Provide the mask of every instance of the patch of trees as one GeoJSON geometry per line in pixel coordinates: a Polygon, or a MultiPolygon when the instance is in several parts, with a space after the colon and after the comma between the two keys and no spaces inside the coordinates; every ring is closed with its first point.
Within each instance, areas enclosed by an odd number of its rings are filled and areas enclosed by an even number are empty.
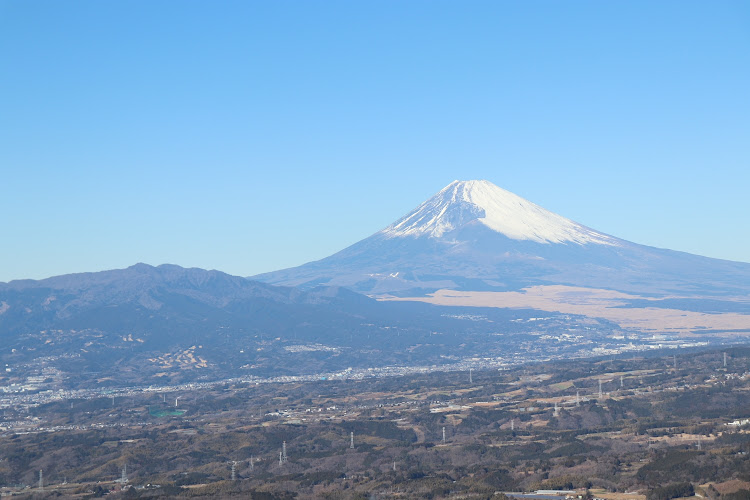
{"type": "Polygon", "coordinates": [[[652,416],[653,410],[651,403],[648,400],[639,398],[625,398],[627,399],[615,400],[609,400],[608,405],[612,410],[622,418],[629,413],[640,418],[652,416]]]}
{"type": "Polygon", "coordinates": [[[638,423],[636,430],[637,434],[646,434],[649,430],[654,429],[661,429],[679,427],[682,425],[682,422],[673,420],[646,420],[638,423]]]}
{"type": "Polygon", "coordinates": [[[656,483],[661,482],[662,478],[667,478],[672,477],[683,472],[688,462],[699,454],[694,451],[686,451],[670,449],[656,457],[653,461],[643,466],[637,471],[636,476],[638,479],[648,483],[656,483]]]}
{"type": "Polygon", "coordinates": [[[575,475],[564,475],[547,479],[541,482],[533,483],[530,487],[531,490],[569,490],[583,488],[589,489],[592,485],[592,484],[587,478],[575,475]]]}
{"type": "Polygon", "coordinates": [[[481,480],[488,485],[497,490],[514,491],[518,489],[518,482],[513,477],[508,470],[502,469],[497,469],[480,476],[481,480]]]}
{"type": "Polygon", "coordinates": [[[701,418],[737,418],[742,417],[750,413],[750,403],[744,393],[736,391],[729,384],[724,386],[716,386],[706,389],[689,391],[675,396],[671,402],[665,402],[665,406],[676,414],[687,416],[693,416],[701,418]]]}
{"type": "Polygon", "coordinates": [[[649,491],[646,496],[646,500],[669,500],[682,497],[690,497],[694,495],[694,486],[689,482],[682,482],[680,483],[675,483],[660,487],[655,488],[649,491]]]}
{"type": "Polygon", "coordinates": [[[577,440],[570,443],[566,444],[546,453],[546,456],[550,458],[567,457],[578,455],[590,454],[595,451],[601,451],[601,448],[591,446],[581,441],[577,440]]]}
{"type": "Polygon", "coordinates": [[[694,450],[681,450],[673,448],[656,456],[652,462],[640,468],[636,474],[636,478],[650,485],[657,485],[664,484],[670,481],[685,481],[702,482],[721,477],[725,478],[740,477],[749,469],[750,461],[745,460],[746,456],[699,452],[694,450]]]}
{"type": "Polygon", "coordinates": [[[490,410],[474,409],[462,422],[462,427],[471,431],[476,430],[499,421],[505,421],[509,416],[509,412],[502,410],[490,410]]]}
{"type": "Polygon", "coordinates": [[[741,489],[735,492],[726,494],[721,496],[721,500],[750,500],[750,490],[745,489],[741,489]]]}
{"type": "Polygon", "coordinates": [[[717,437],[716,444],[743,444],[750,443],[750,434],[741,433],[737,433],[723,432],[721,436],[717,437]]]}
{"type": "Polygon", "coordinates": [[[343,422],[340,424],[344,431],[348,432],[353,432],[357,435],[368,435],[393,440],[407,442],[415,442],[418,438],[412,429],[401,429],[393,421],[371,420],[357,421],[343,422]]]}

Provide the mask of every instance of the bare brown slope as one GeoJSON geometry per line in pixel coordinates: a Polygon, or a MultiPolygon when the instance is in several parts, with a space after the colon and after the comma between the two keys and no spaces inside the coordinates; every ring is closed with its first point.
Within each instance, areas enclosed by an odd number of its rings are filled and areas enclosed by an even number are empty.
{"type": "MultiPolygon", "coordinates": [[[[532,308],[548,311],[602,318],[615,322],[624,328],[631,328],[646,332],[663,333],[675,333],[684,336],[691,335],[697,332],[722,332],[726,335],[750,336],[750,315],[736,312],[712,314],[702,312],[656,307],[624,307],[629,300],[637,299],[655,302],[661,300],[609,290],[557,285],[551,286],[533,286],[518,292],[498,292],[460,291],[443,289],[424,297],[403,298],[390,296],[381,296],[379,300],[393,300],[420,301],[438,305],[451,306],[514,308],[532,308]]],[[[731,300],[744,304],[750,304],[750,297],[736,297],[731,300]]]]}

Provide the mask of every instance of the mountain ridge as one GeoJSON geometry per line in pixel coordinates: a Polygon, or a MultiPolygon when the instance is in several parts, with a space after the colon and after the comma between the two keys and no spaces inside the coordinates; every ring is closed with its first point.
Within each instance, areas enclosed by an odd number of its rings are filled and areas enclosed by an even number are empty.
{"type": "Polygon", "coordinates": [[[184,268],[171,264],[156,266],[140,263],[127,268],[87,273],[78,273],[56,276],[40,280],[16,280],[0,285],[0,325],[8,328],[13,321],[25,317],[34,318],[40,328],[73,318],[87,311],[126,306],[140,308],[152,315],[163,314],[162,308],[169,308],[172,302],[186,300],[196,305],[218,311],[230,309],[234,304],[263,303],[285,306],[302,305],[330,305],[341,299],[355,303],[370,299],[340,287],[324,287],[304,291],[290,287],[278,287],[213,270],[209,271],[198,268],[184,268]]]}
{"type": "MultiPolygon", "coordinates": [[[[215,271],[188,269],[173,265],[152,266],[140,264],[125,269],[59,276],[43,280],[23,280],[6,284],[0,291],[0,347],[6,367],[41,366],[52,363],[65,373],[65,383],[73,387],[130,384],[181,383],[250,375],[313,374],[363,367],[425,363],[432,365],[455,361],[455,355],[471,356],[489,349],[485,342],[494,340],[498,329],[505,334],[522,336],[533,327],[524,320],[540,314],[530,309],[467,311],[462,308],[443,308],[427,304],[378,301],[342,287],[327,286],[304,290],[269,285],[215,271]],[[416,353],[408,348],[416,343],[428,343],[429,347],[416,353]],[[433,332],[444,332],[439,339],[432,339],[433,332]]],[[[596,326],[598,338],[617,327],[605,321],[550,314],[550,328],[556,329],[582,321],[596,326]]],[[[505,347],[493,344],[491,349],[500,350],[505,347]]]]}

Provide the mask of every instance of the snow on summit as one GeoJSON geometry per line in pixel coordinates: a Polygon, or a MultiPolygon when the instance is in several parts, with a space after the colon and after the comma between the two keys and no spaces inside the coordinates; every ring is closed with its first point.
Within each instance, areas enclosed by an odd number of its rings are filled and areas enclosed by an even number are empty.
{"type": "Polygon", "coordinates": [[[564,243],[617,245],[617,239],[593,230],[547,210],[529,201],[501,188],[486,180],[471,180],[469,181],[454,181],[414,210],[381,232],[386,238],[407,237],[423,237],[440,238],[445,234],[463,227],[471,223],[479,223],[514,240],[528,240],[540,243],[564,243]]]}

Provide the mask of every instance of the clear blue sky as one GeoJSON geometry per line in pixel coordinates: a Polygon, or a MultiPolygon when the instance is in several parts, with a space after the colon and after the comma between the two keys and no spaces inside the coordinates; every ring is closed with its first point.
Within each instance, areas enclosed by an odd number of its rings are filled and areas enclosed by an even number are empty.
{"type": "Polygon", "coordinates": [[[322,258],[383,228],[454,179],[485,179],[590,227],[636,242],[750,263],[750,3],[717,1],[340,1],[58,1],[0,0],[0,281],[124,267],[140,261],[217,269],[246,276],[322,258]]]}

